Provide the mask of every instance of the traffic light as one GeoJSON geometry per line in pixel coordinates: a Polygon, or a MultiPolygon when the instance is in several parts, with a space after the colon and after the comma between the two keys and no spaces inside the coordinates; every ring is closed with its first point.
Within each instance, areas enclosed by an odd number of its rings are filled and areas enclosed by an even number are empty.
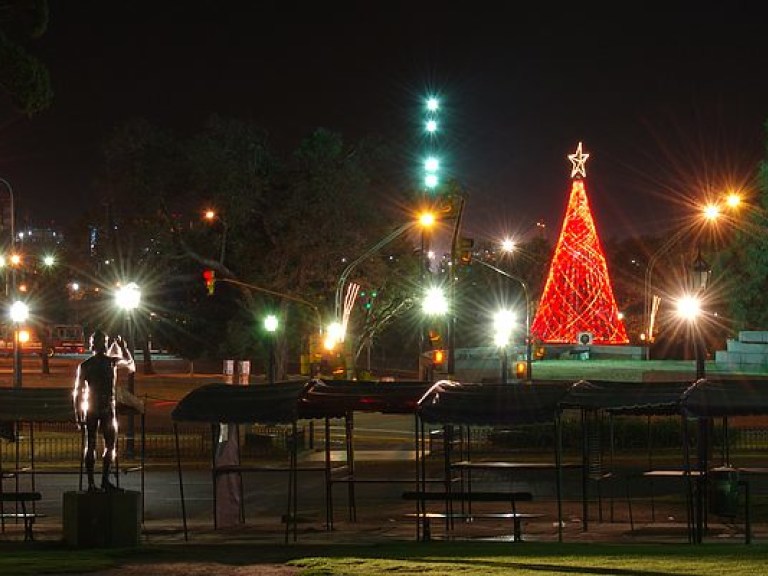
{"type": "Polygon", "coordinates": [[[214,293],[216,279],[215,281],[215,271],[211,269],[207,269],[203,271],[203,276],[208,296],[212,296],[214,293]]]}
{"type": "Polygon", "coordinates": [[[373,301],[377,296],[377,290],[373,290],[369,292],[362,291],[358,294],[364,310],[369,311],[372,309],[373,301]]]}
{"type": "Polygon", "coordinates": [[[445,351],[441,349],[432,350],[432,359],[433,369],[442,371],[443,370],[446,357],[445,351]]]}
{"type": "Polygon", "coordinates": [[[461,265],[467,265],[471,264],[472,258],[472,251],[474,244],[474,239],[470,238],[460,237],[459,240],[459,261],[461,265]]]}

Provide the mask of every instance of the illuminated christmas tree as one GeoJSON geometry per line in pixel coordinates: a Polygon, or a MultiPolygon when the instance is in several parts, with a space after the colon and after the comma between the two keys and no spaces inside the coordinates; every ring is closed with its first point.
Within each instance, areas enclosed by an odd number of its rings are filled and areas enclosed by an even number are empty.
{"type": "Polygon", "coordinates": [[[577,343],[579,334],[590,333],[594,344],[626,344],[628,340],[625,328],[620,318],[611,285],[604,255],[591,213],[584,183],[586,176],[585,163],[589,155],[582,152],[582,143],[578,143],[577,152],[568,156],[573,165],[571,194],[545,286],[531,329],[532,336],[546,343],[577,343]]]}

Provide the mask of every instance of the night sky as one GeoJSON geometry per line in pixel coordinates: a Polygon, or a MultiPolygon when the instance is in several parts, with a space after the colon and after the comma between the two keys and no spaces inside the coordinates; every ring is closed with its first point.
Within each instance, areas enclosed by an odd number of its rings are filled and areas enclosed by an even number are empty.
{"type": "Polygon", "coordinates": [[[120,123],[137,115],[185,135],[197,132],[212,112],[250,119],[268,130],[275,145],[288,151],[317,126],[339,131],[351,142],[368,135],[379,135],[402,149],[403,182],[418,180],[423,97],[432,92],[441,97],[444,162],[469,193],[466,227],[479,237],[528,232],[542,218],[556,235],[570,190],[570,154],[581,140],[591,157],[587,164],[587,188],[601,235],[634,235],[666,229],[685,211],[684,202],[737,185],[754,189],[754,166],[764,155],[765,125],[768,114],[768,40],[761,11],[732,3],[678,2],[656,9],[637,3],[612,2],[600,9],[575,3],[535,3],[537,8],[522,8],[520,2],[361,2],[92,1],[52,0],[48,33],[27,47],[49,66],[56,98],[51,109],[30,119],[13,112],[5,97],[0,98],[0,175],[13,183],[20,219],[31,217],[38,225],[52,219],[63,226],[99,194],[93,187],[102,141],[120,123]]]}

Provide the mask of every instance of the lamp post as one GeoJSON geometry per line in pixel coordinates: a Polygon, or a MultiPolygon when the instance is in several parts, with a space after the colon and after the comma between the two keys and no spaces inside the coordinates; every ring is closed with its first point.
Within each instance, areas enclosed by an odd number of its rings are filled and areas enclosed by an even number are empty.
{"type": "MultiPolygon", "coordinates": [[[[692,265],[691,286],[692,290],[701,297],[707,288],[711,274],[711,269],[708,263],[702,257],[700,247],[697,251],[697,256],[692,265]]],[[[696,364],[696,378],[700,379],[705,377],[705,346],[702,328],[694,324],[694,340],[696,364]]]]}
{"type": "Polygon", "coordinates": [[[275,362],[274,353],[275,355],[274,344],[275,334],[278,328],[278,318],[273,314],[269,314],[264,320],[264,328],[268,335],[268,368],[267,366],[268,373],[267,378],[269,384],[274,384],[275,380],[275,362]]]}
{"type": "Polygon", "coordinates": [[[21,330],[21,324],[26,321],[29,315],[29,308],[24,302],[17,300],[10,306],[10,317],[14,325],[14,345],[13,368],[13,384],[14,388],[22,388],[22,362],[21,353],[22,339],[20,334],[21,330]]]}
{"type": "MultiPolygon", "coordinates": [[[[118,307],[125,311],[128,331],[128,336],[126,344],[129,350],[135,350],[134,333],[134,310],[139,307],[141,299],[141,290],[135,282],[131,282],[121,287],[115,292],[115,302],[118,307]]],[[[134,415],[130,414],[128,417],[126,440],[126,452],[129,458],[133,458],[135,442],[134,440],[135,432],[135,422],[134,415]]],[[[128,372],[128,389],[131,394],[135,394],[135,372],[128,372]]]]}
{"type": "Polygon", "coordinates": [[[507,355],[507,349],[515,322],[514,314],[507,310],[500,310],[494,316],[494,320],[493,324],[494,330],[494,343],[499,348],[501,359],[501,383],[506,385],[507,381],[508,366],[507,355]]]}
{"type": "MultiPolygon", "coordinates": [[[[705,377],[705,350],[702,327],[698,323],[701,313],[701,297],[707,287],[711,273],[710,267],[702,258],[700,248],[692,265],[689,280],[689,288],[691,293],[678,300],[678,314],[688,322],[689,333],[694,347],[695,361],[695,376],[697,381],[705,377]]],[[[703,489],[706,483],[704,476],[708,469],[711,423],[711,418],[699,418],[697,446],[699,476],[696,482],[696,507],[695,511],[696,525],[695,537],[697,544],[701,542],[704,524],[703,499],[703,489]]]]}
{"type": "MultiPolygon", "coordinates": [[[[422,303],[422,311],[425,316],[430,317],[442,317],[449,313],[450,305],[443,289],[439,287],[430,287],[425,291],[422,303]]],[[[432,372],[431,368],[426,368],[422,376],[424,380],[431,380],[432,372]]],[[[421,371],[421,363],[424,355],[423,350],[419,357],[420,363],[419,367],[421,371]]],[[[453,351],[449,349],[449,362],[450,360],[450,355],[453,351]]]]}
{"type": "Polygon", "coordinates": [[[525,316],[525,333],[526,355],[526,382],[531,382],[532,378],[532,337],[530,331],[531,322],[530,319],[531,305],[528,287],[526,282],[521,279],[478,258],[477,262],[482,265],[505,277],[515,281],[521,285],[524,294],[526,311],[525,316]]]}
{"type": "Polygon", "coordinates": [[[215,211],[211,209],[205,211],[204,216],[205,220],[212,223],[217,219],[222,225],[222,233],[219,258],[219,263],[223,264],[225,259],[228,228],[227,222],[215,211]]]}

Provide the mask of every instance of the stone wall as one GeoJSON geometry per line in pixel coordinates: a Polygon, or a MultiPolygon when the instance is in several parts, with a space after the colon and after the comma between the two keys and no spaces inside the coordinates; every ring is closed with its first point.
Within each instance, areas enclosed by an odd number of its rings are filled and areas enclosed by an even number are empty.
{"type": "Polygon", "coordinates": [[[750,372],[763,372],[768,371],[768,331],[740,331],[737,340],[728,339],[726,343],[727,350],[715,352],[715,364],[720,368],[731,370],[750,372]]]}

